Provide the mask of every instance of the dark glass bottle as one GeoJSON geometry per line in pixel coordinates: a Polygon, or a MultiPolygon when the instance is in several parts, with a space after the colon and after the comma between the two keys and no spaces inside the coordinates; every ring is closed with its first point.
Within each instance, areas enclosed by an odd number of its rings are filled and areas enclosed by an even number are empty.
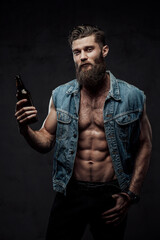
{"type": "MultiPolygon", "coordinates": [[[[27,103],[26,101],[23,105],[23,107],[29,106],[33,106],[33,103],[30,92],[25,88],[24,83],[23,83],[21,78],[20,75],[16,75],[15,80],[16,78],[16,90],[17,88],[16,96],[18,101],[22,100],[23,99],[27,99],[27,103]]],[[[28,124],[31,124],[37,122],[38,118],[36,117],[35,117],[31,119],[28,124]]]]}

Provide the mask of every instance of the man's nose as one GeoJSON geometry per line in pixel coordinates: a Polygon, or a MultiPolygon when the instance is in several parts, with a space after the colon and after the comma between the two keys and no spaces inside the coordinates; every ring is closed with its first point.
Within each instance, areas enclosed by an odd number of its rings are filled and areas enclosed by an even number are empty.
{"type": "Polygon", "coordinates": [[[87,60],[88,58],[86,53],[84,52],[86,51],[81,51],[81,61],[83,62],[87,60]]]}

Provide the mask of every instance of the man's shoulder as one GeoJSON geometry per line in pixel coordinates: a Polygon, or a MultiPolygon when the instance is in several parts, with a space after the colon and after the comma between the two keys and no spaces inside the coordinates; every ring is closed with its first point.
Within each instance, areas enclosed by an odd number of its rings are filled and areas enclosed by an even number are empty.
{"type": "Polygon", "coordinates": [[[126,81],[119,79],[117,79],[118,84],[121,92],[128,94],[127,93],[130,95],[131,93],[131,95],[138,94],[142,94],[142,95],[144,94],[143,90],[142,90],[136,86],[132,84],[131,84],[126,81]]]}
{"type": "Polygon", "coordinates": [[[66,83],[60,85],[53,90],[52,93],[53,102],[58,104],[64,101],[66,101],[66,99],[70,94],[70,97],[72,93],[78,91],[79,87],[79,85],[76,79],[74,79],[66,83]]]}
{"type": "Polygon", "coordinates": [[[116,77],[109,71],[110,77],[113,87],[113,88],[116,92],[118,88],[120,92],[120,93],[124,93],[122,94],[127,93],[125,94],[130,93],[128,94],[132,93],[131,94],[137,93],[140,92],[138,93],[143,93],[143,91],[141,89],[134,85],[129,83],[129,82],[120,78],[116,77]]]}
{"type": "Polygon", "coordinates": [[[132,84],[127,82],[127,81],[120,79],[117,78],[117,82],[118,82],[120,88],[124,88],[130,90],[136,90],[141,91],[138,87],[132,84]]]}
{"type": "Polygon", "coordinates": [[[142,90],[136,86],[132,84],[131,84],[126,81],[119,79],[117,79],[118,84],[119,86],[119,90],[121,98],[122,101],[126,101],[131,102],[135,104],[137,102],[141,103],[143,105],[145,101],[146,97],[143,90],[142,90]]]}

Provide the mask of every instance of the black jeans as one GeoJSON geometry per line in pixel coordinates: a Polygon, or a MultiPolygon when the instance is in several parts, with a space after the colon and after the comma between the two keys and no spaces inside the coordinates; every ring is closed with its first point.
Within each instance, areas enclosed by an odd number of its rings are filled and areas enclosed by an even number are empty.
{"type": "Polygon", "coordinates": [[[67,190],[66,196],[60,193],[57,193],[54,203],[52,208],[47,231],[46,240],[78,240],[82,239],[85,230],[87,225],[90,224],[90,230],[95,240],[101,240],[108,239],[106,240],[116,239],[121,240],[124,238],[124,234],[126,223],[126,219],[117,226],[110,224],[105,224],[104,219],[100,215],[108,209],[112,208],[115,204],[114,200],[111,195],[120,192],[120,189],[117,180],[111,182],[105,183],[97,183],[77,181],[72,179],[68,185],[67,190]]]}

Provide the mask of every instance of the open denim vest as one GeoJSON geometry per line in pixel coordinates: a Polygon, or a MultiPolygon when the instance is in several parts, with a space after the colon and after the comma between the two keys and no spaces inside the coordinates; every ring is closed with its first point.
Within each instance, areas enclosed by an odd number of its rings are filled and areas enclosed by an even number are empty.
{"type": "MultiPolygon", "coordinates": [[[[106,71],[110,74],[110,90],[105,100],[103,112],[104,126],[106,137],[116,176],[122,191],[129,187],[133,171],[134,163],[138,151],[140,130],[140,121],[144,107],[145,97],[144,93],[136,87],[114,77],[110,71],[106,71]]],[[[66,187],[73,173],[74,163],[77,151],[78,135],[79,103],[80,105],[80,86],[76,79],[56,88],[52,93],[53,100],[57,114],[57,121],[56,140],[54,149],[53,170],[53,174],[52,178],[53,182],[53,189],[57,192],[66,193],[66,187]]]]}

